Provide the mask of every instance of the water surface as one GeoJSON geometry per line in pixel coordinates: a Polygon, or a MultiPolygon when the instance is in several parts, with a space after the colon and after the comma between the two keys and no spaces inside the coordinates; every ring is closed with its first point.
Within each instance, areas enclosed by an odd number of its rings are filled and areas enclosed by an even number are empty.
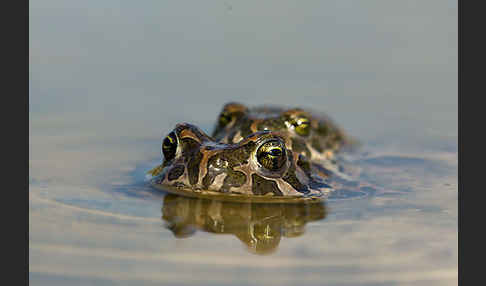
{"type": "Polygon", "coordinates": [[[256,1],[176,1],[166,2],[86,1],[75,3],[49,0],[30,2],[29,227],[29,279],[32,285],[449,285],[457,285],[457,1],[256,1]],[[169,196],[145,186],[143,174],[160,160],[161,137],[182,121],[196,124],[209,133],[222,104],[235,100],[250,105],[269,104],[308,107],[325,112],[347,131],[361,141],[363,157],[355,162],[363,171],[363,179],[386,189],[399,190],[399,194],[377,194],[349,199],[334,199],[315,206],[264,206],[223,204],[169,196]]]}

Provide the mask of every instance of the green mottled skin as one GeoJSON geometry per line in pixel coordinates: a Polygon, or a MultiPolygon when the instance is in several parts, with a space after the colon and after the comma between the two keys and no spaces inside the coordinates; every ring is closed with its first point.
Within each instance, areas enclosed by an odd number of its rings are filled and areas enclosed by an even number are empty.
{"type": "Polygon", "coordinates": [[[208,136],[196,126],[186,123],[177,125],[169,135],[177,146],[173,154],[163,160],[162,164],[151,171],[153,184],[163,189],[187,195],[203,196],[235,196],[273,198],[325,198],[331,190],[344,185],[349,186],[354,183],[341,174],[334,155],[345,146],[353,146],[354,140],[350,139],[335,123],[325,116],[300,109],[289,109],[277,107],[263,107],[251,108],[235,103],[229,103],[224,106],[212,135],[208,136]],[[272,153],[274,147],[278,149],[276,154],[272,153]]]}
{"type": "Polygon", "coordinates": [[[239,103],[229,103],[224,106],[220,116],[225,116],[225,121],[219,120],[217,121],[212,137],[219,142],[228,143],[236,143],[244,137],[256,132],[265,130],[278,131],[287,134],[292,142],[292,150],[306,156],[311,160],[331,159],[337,151],[346,146],[352,146],[354,141],[341,130],[331,119],[324,115],[311,112],[297,108],[292,109],[274,106],[249,108],[239,103]],[[304,117],[309,123],[309,130],[308,134],[301,135],[296,131],[296,126],[292,124],[293,120],[304,117]]]}
{"type": "Polygon", "coordinates": [[[326,184],[326,178],[312,173],[306,158],[299,154],[292,151],[291,142],[286,134],[269,131],[262,131],[251,134],[235,144],[218,143],[194,125],[186,124],[178,124],[170,136],[175,139],[177,147],[174,155],[164,160],[160,166],[151,171],[153,176],[152,183],[163,188],[171,189],[176,188],[195,193],[205,190],[210,191],[214,194],[235,194],[243,196],[286,197],[309,197],[320,198],[325,196],[330,190],[330,186],[326,184]],[[268,160],[262,160],[268,156],[268,160]]]}

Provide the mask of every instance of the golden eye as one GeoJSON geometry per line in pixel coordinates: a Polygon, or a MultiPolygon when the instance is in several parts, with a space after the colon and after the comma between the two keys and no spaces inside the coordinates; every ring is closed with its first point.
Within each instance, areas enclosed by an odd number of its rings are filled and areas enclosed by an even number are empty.
{"type": "Polygon", "coordinates": [[[169,161],[170,160],[171,160],[175,157],[177,148],[177,138],[175,133],[171,132],[163,141],[162,147],[162,151],[165,159],[169,161]]]}
{"type": "Polygon", "coordinates": [[[220,114],[219,120],[219,124],[224,127],[225,126],[229,124],[232,120],[232,116],[228,113],[226,112],[224,112],[220,114]]]}
{"type": "Polygon", "coordinates": [[[257,151],[257,159],[260,164],[265,168],[271,170],[280,170],[286,161],[286,152],[284,147],[282,143],[278,140],[270,140],[261,145],[257,151]]]}
{"type": "Polygon", "coordinates": [[[304,136],[308,136],[310,133],[310,122],[308,118],[304,117],[299,117],[292,120],[291,123],[294,127],[295,132],[299,135],[304,136]]]}

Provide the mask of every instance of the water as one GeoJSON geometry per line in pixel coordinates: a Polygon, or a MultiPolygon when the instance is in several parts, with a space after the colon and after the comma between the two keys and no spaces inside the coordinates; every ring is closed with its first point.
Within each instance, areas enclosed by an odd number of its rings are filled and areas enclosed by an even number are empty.
{"type": "Polygon", "coordinates": [[[434,285],[457,285],[457,190],[457,1],[243,1],[179,1],[163,2],[85,1],[78,3],[50,1],[30,1],[29,240],[29,278],[32,285],[434,285]],[[160,160],[161,137],[182,121],[193,123],[210,133],[222,105],[230,100],[252,105],[272,103],[313,108],[327,113],[348,132],[360,140],[366,157],[358,162],[368,182],[403,193],[330,200],[319,206],[248,206],[221,204],[167,196],[144,186],[144,173],[160,160]]]}

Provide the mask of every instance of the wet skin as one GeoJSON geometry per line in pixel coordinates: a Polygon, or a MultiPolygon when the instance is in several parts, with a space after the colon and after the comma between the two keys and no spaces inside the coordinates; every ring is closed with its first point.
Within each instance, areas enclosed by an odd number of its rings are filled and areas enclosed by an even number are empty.
{"type": "Polygon", "coordinates": [[[191,196],[206,197],[220,196],[238,198],[261,198],[265,200],[271,198],[274,202],[276,198],[283,200],[290,199],[319,199],[324,197],[331,191],[331,187],[327,182],[326,173],[316,169],[306,156],[292,150],[292,141],[287,133],[271,131],[262,131],[253,133],[243,138],[237,144],[227,144],[218,142],[193,125],[185,123],[177,125],[165,138],[162,145],[163,163],[149,172],[153,175],[152,184],[167,191],[191,196]]]}
{"type": "Polygon", "coordinates": [[[163,163],[149,172],[153,177],[152,184],[163,190],[188,196],[238,201],[287,202],[294,200],[319,200],[329,197],[350,198],[377,192],[377,187],[356,179],[360,169],[346,163],[338,158],[337,154],[344,149],[352,149],[357,145],[357,141],[347,135],[328,117],[300,109],[290,109],[278,107],[265,107],[249,108],[239,103],[227,103],[218,118],[212,138],[195,126],[186,123],[177,125],[165,138],[162,145],[163,163]]]}
{"type": "Polygon", "coordinates": [[[319,160],[332,160],[336,152],[345,147],[351,147],[357,143],[347,135],[329,118],[322,114],[318,114],[298,108],[293,108],[273,107],[275,106],[249,108],[244,105],[237,103],[228,103],[223,108],[218,118],[213,134],[214,139],[220,142],[227,143],[237,143],[243,138],[255,132],[267,130],[274,131],[278,131],[287,134],[291,142],[291,148],[293,152],[304,155],[312,161],[319,160]]]}

